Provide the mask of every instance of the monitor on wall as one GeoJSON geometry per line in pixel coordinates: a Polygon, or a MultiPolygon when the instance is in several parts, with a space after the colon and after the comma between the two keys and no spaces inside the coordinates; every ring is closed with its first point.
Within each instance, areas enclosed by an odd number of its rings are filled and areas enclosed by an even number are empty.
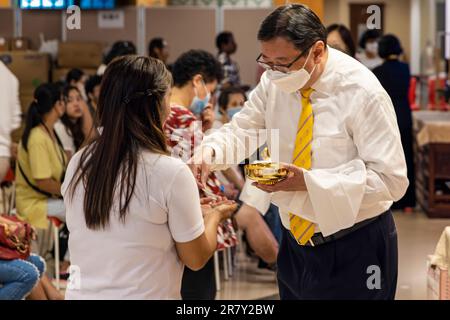
{"type": "Polygon", "coordinates": [[[69,4],[67,3],[71,0],[20,0],[20,8],[25,9],[62,9],[67,8],[69,4]]]}
{"type": "Polygon", "coordinates": [[[112,9],[116,7],[116,0],[20,0],[20,9],[64,9],[72,5],[78,5],[82,10],[99,9],[112,9]]]}

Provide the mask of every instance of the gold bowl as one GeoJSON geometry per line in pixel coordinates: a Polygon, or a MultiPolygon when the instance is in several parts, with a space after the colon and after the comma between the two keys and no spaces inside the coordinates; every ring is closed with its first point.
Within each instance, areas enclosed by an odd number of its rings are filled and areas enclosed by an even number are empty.
{"type": "Polygon", "coordinates": [[[286,168],[282,167],[278,163],[266,162],[260,162],[258,163],[248,164],[244,166],[245,173],[248,178],[257,182],[260,184],[271,185],[275,184],[285,179],[288,175],[288,171],[286,168]]]}

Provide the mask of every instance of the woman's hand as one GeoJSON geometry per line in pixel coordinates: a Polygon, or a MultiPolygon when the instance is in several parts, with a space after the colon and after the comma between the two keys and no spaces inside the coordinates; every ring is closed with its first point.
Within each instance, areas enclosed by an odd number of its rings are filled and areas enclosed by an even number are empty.
{"type": "Polygon", "coordinates": [[[236,203],[232,200],[227,200],[220,203],[213,207],[213,210],[217,212],[220,216],[220,221],[223,221],[227,219],[232,218],[233,215],[236,211],[238,207],[237,203],[236,203]]]}

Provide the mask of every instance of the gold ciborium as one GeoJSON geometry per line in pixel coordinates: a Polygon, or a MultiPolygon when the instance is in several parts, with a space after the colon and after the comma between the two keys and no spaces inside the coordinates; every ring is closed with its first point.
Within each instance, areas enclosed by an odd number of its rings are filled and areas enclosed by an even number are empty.
{"type": "Polygon", "coordinates": [[[285,168],[280,166],[280,164],[271,162],[267,162],[258,162],[250,164],[245,165],[244,170],[245,168],[245,173],[248,178],[257,182],[260,184],[271,185],[275,184],[285,179],[288,175],[288,170],[285,168]]]}

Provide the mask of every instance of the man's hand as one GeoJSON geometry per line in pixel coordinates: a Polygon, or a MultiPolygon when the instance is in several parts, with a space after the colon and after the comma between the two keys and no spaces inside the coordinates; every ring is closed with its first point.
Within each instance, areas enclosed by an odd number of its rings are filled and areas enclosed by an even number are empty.
{"type": "Polygon", "coordinates": [[[284,168],[288,169],[289,173],[287,178],[280,182],[273,185],[267,185],[259,184],[255,181],[252,185],[266,192],[270,193],[282,191],[307,191],[306,184],[304,179],[304,175],[302,169],[292,164],[281,164],[284,168]]]}
{"type": "Polygon", "coordinates": [[[204,188],[211,169],[212,160],[214,156],[214,150],[209,147],[204,147],[199,152],[195,153],[193,157],[187,163],[194,175],[200,188],[204,188]]]}

